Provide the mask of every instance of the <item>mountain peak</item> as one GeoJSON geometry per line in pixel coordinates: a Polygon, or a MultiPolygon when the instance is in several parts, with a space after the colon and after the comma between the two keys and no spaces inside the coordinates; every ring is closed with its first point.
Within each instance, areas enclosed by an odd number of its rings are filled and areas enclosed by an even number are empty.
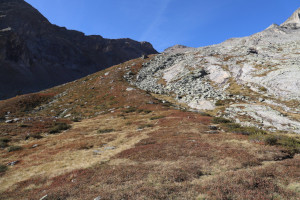
{"type": "Polygon", "coordinates": [[[300,8],[298,8],[292,15],[293,16],[289,17],[283,24],[280,25],[294,24],[296,24],[300,25],[300,8]]]}

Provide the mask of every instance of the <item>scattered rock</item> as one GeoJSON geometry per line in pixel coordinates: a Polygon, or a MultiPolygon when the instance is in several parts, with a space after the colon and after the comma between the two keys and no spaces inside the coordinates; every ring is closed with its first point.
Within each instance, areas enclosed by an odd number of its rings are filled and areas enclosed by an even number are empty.
{"type": "Polygon", "coordinates": [[[21,161],[17,160],[16,161],[10,162],[6,165],[8,166],[13,166],[19,163],[21,161]]]}
{"type": "Polygon", "coordinates": [[[132,91],[136,89],[130,87],[125,90],[127,91],[132,91]]]}
{"type": "Polygon", "coordinates": [[[44,200],[49,196],[47,195],[46,195],[41,198],[40,199],[40,200],[44,200]]]}
{"type": "Polygon", "coordinates": [[[104,150],[113,150],[117,148],[113,146],[108,146],[110,147],[105,147],[104,150]]]}
{"type": "Polygon", "coordinates": [[[94,200],[101,200],[102,199],[101,196],[97,196],[99,197],[94,198],[94,200]]]}
{"type": "Polygon", "coordinates": [[[94,150],[93,153],[95,155],[99,155],[103,153],[105,151],[99,150],[94,150]]]}

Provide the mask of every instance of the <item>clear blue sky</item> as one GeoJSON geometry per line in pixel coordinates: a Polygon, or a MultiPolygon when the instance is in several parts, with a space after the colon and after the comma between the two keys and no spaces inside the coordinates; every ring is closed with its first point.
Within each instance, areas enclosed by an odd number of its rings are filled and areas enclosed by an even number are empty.
{"type": "Polygon", "coordinates": [[[166,48],[176,44],[182,44],[187,46],[196,47],[204,46],[219,43],[229,38],[247,36],[265,29],[273,23],[279,24],[285,21],[300,5],[300,0],[195,0],[25,0],[39,10],[51,23],[71,29],[81,31],[88,35],[100,35],[106,38],[130,38],[140,41],[150,41],[158,51],[162,51],[166,48]]]}

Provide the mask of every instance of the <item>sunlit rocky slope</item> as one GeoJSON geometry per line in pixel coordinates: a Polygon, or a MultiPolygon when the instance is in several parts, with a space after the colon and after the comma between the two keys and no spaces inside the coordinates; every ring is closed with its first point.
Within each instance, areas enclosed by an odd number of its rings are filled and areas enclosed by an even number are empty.
{"type": "Polygon", "coordinates": [[[232,119],[246,126],[256,126],[267,130],[300,133],[300,103],[300,35],[299,8],[286,22],[279,26],[275,24],[263,31],[248,37],[230,39],[220,44],[196,49],[179,46],[171,48],[144,65],[141,71],[136,75],[129,74],[125,77],[133,84],[142,89],[159,94],[165,94],[174,98],[177,102],[186,104],[190,108],[198,110],[209,110],[213,113],[232,119]]]}

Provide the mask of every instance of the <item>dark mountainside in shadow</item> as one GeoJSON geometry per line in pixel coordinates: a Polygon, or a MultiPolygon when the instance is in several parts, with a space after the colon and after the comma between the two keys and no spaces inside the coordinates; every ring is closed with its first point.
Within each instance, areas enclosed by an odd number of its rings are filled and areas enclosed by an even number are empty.
{"type": "Polygon", "coordinates": [[[119,63],[148,54],[154,54],[158,52],[147,42],[139,42],[129,39],[105,39],[100,36],[86,36],[80,32],[53,25],[35,9],[23,0],[0,0],[0,99],[5,99],[20,94],[33,92],[71,81],[119,63]]]}

